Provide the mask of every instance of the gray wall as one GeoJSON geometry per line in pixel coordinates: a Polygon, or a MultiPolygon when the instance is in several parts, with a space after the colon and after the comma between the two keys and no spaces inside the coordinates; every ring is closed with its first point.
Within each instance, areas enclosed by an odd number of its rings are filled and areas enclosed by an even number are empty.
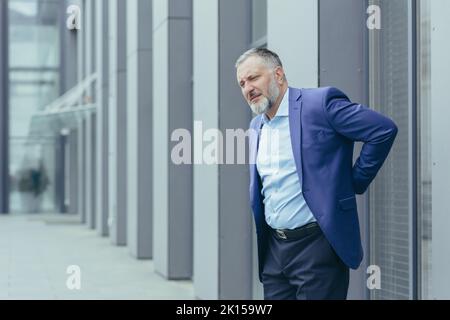
{"type": "Polygon", "coordinates": [[[267,13],[267,26],[268,32],[267,36],[268,48],[277,52],[282,60],[288,81],[290,86],[302,88],[303,87],[318,87],[318,56],[319,52],[318,41],[318,0],[285,0],[281,1],[275,0],[267,0],[268,6],[267,13]]]}
{"type": "MultiPolygon", "coordinates": [[[[319,58],[320,86],[335,86],[344,91],[352,101],[368,105],[368,55],[367,28],[361,28],[367,22],[365,13],[367,6],[364,0],[342,0],[338,2],[331,0],[319,0],[319,25],[320,53],[319,58]],[[336,26],[335,21],[340,21],[338,29],[336,26]]],[[[351,270],[348,299],[363,299],[368,298],[366,283],[367,276],[366,269],[368,265],[369,247],[367,230],[369,221],[368,210],[368,199],[367,194],[357,197],[359,218],[361,230],[361,235],[365,254],[361,267],[357,270],[351,270]]],[[[361,148],[359,143],[355,149],[355,159],[359,154],[361,148]]]]}
{"type": "MultiPolygon", "coordinates": [[[[80,188],[80,196],[82,200],[82,204],[80,207],[82,215],[82,221],[86,223],[88,227],[95,228],[96,212],[95,204],[97,199],[93,197],[93,192],[92,190],[96,180],[92,173],[94,169],[96,154],[92,152],[93,148],[93,144],[92,137],[97,136],[92,131],[92,119],[86,116],[83,121],[83,126],[80,133],[82,139],[80,139],[80,154],[82,161],[80,188]]],[[[96,1],[83,0],[81,8],[82,24],[82,28],[79,32],[81,47],[81,52],[78,52],[78,58],[81,64],[82,69],[79,69],[79,79],[82,81],[96,71],[95,40],[96,36],[95,31],[95,17],[96,1]]],[[[95,93],[92,85],[85,92],[81,104],[95,103],[94,99],[95,93]]]]}
{"type": "Polygon", "coordinates": [[[99,0],[95,2],[96,6],[95,11],[95,25],[96,43],[96,68],[98,75],[96,90],[97,120],[97,146],[96,189],[96,229],[101,236],[107,236],[109,231],[108,224],[109,209],[108,204],[108,186],[109,182],[108,175],[108,162],[109,158],[108,141],[108,136],[109,88],[109,67],[108,26],[108,0],[99,0]]]}
{"type": "Polygon", "coordinates": [[[55,194],[55,207],[58,213],[67,213],[66,200],[66,183],[67,179],[66,174],[66,159],[67,155],[66,152],[66,148],[68,140],[67,134],[60,133],[59,135],[55,137],[55,148],[54,152],[55,170],[54,192],[55,194]]]}
{"type": "MultiPolygon", "coordinates": [[[[248,299],[252,297],[252,225],[248,197],[248,169],[246,165],[232,165],[202,164],[203,144],[194,145],[194,158],[201,163],[194,167],[194,230],[202,230],[194,233],[194,283],[196,296],[203,299],[248,299]]],[[[241,53],[247,49],[250,41],[250,1],[216,1],[194,0],[194,121],[202,121],[200,125],[194,126],[194,143],[197,144],[197,135],[202,140],[202,133],[211,128],[219,128],[225,137],[226,129],[247,129],[251,116],[249,109],[242,97],[236,81],[234,63],[241,53]]],[[[226,159],[225,152],[222,159],[226,159]]]]}
{"type": "MultiPolygon", "coordinates": [[[[81,25],[81,29],[77,31],[77,82],[80,83],[86,76],[86,54],[85,49],[86,37],[85,32],[86,34],[86,19],[85,14],[82,14],[81,25]]],[[[79,4],[81,12],[84,12],[86,9],[84,4],[86,0],[80,0],[79,4]]],[[[82,97],[79,102],[81,104],[84,102],[82,97]]]]}
{"type": "Polygon", "coordinates": [[[153,55],[154,77],[159,80],[153,82],[153,148],[158,151],[153,153],[153,180],[154,252],[153,257],[156,271],[170,279],[190,278],[192,274],[192,232],[192,164],[176,165],[171,160],[171,133],[180,128],[192,131],[192,4],[190,0],[181,1],[169,0],[153,1],[153,55]]]}
{"type": "Polygon", "coordinates": [[[96,220],[97,212],[97,201],[98,201],[96,184],[97,176],[97,138],[96,140],[97,132],[96,114],[94,113],[85,117],[86,128],[85,126],[85,134],[86,138],[85,143],[85,154],[84,152],[85,159],[85,185],[84,189],[86,205],[85,207],[86,217],[86,221],[89,228],[95,229],[97,225],[97,218],[96,220]]]}
{"type": "MultiPolygon", "coordinates": [[[[250,299],[252,295],[252,238],[252,217],[249,207],[249,173],[247,164],[233,164],[219,166],[219,290],[219,299],[250,299]]],[[[234,67],[237,58],[247,49],[251,39],[249,23],[251,12],[251,1],[241,0],[219,0],[219,128],[223,134],[229,129],[240,129],[247,130],[252,116],[250,109],[243,98],[236,79],[236,71],[234,67]]],[[[225,137],[224,144],[230,145],[238,140],[228,141],[225,137]]],[[[229,150],[224,150],[225,159],[229,150]]],[[[236,162],[238,156],[234,155],[236,162]]]]}
{"type": "Polygon", "coordinates": [[[78,162],[78,170],[79,174],[78,189],[78,205],[80,217],[80,221],[83,223],[87,223],[86,210],[86,198],[85,194],[87,169],[86,166],[86,120],[80,118],[77,131],[78,135],[78,156],[77,154],[78,162]]]}
{"type": "Polygon", "coordinates": [[[449,242],[450,218],[448,206],[448,196],[450,192],[450,171],[448,167],[450,160],[450,150],[447,146],[450,135],[450,127],[447,122],[450,117],[448,105],[448,76],[450,72],[450,66],[448,58],[450,54],[450,45],[447,38],[450,33],[450,26],[448,18],[450,14],[450,2],[443,0],[434,0],[430,2],[431,22],[431,59],[432,63],[431,70],[431,103],[432,109],[431,113],[432,143],[432,260],[432,297],[438,299],[450,299],[450,251],[449,242]]]}
{"type": "MultiPolygon", "coordinates": [[[[194,212],[194,273],[193,277],[196,296],[203,299],[219,299],[219,226],[219,172],[218,165],[203,165],[199,164],[194,166],[193,182],[194,190],[193,204],[194,212]]],[[[194,79],[193,95],[194,99],[193,121],[203,121],[203,130],[219,127],[219,103],[218,99],[219,83],[219,47],[219,19],[218,12],[219,4],[218,0],[193,0],[193,45],[194,79]]],[[[202,155],[202,145],[196,145],[196,135],[202,135],[202,131],[194,126],[193,139],[193,153],[194,161],[201,161],[202,155]]]]}
{"type": "Polygon", "coordinates": [[[109,79],[110,84],[109,99],[109,123],[108,127],[109,131],[109,180],[108,195],[110,213],[110,217],[108,222],[112,244],[122,245],[126,245],[126,194],[126,172],[127,168],[126,163],[126,119],[127,115],[126,100],[126,66],[127,62],[126,51],[126,12],[126,1],[118,0],[109,0],[109,52],[110,56],[109,63],[109,79]]]}
{"type": "MultiPolygon", "coordinates": [[[[83,55],[82,59],[83,59],[84,70],[82,80],[89,76],[93,73],[97,72],[97,58],[96,53],[98,49],[97,48],[96,37],[97,39],[96,28],[97,28],[96,21],[96,13],[98,9],[98,5],[99,1],[93,1],[85,0],[85,6],[84,11],[82,8],[82,24],[84,24],[84,28],[82,29],[83,55]]],[[[87,99],[85,103],[95,102],[96,93],[94,84],[87,89],[86,93],[87,99]]]]}
{"type": "Polygon", "coordinates": [[[78,160],[80,149],[80,145],[78,140],[78,136],[79,127],[70,131],[68,140],[69,148],[68,156],[69,164],[69,207],[68,209],[70,214],[78,214],[79,212],[78,192],[79,190],[78,184],[80,179],[78,160]]]}
{"type": "Polygon", "coordinates": [[[147,0],[127,0],[127,112],[127,209],[127,243],[132,255],[141,258],[152,258],[152,193],[152,130],[151,126],[152,118],[152,2],[147,0]]]}

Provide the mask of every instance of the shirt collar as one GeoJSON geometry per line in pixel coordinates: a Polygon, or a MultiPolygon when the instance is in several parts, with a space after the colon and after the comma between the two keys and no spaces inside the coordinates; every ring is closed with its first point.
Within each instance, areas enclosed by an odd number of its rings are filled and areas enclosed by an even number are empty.
{"type": "MultiPolygon", "coordinates": [[[[284,117],[289,115],[289,105],[288,101],[289,93],[290,88],[287,88],[279,107],[275,116],[272,120],[276,117],[284,117]]],[[[263,114],[262,118],[264,123],[266,123],[270,122],[270,121],[266,114],[263,114]]]]}
{"type": "Polygon", "coordinates": [[[288,104],[289,91],[290,89],[288,88],[285,93],[281,102],[278,110],[275,116],[288,116],[289,112],[289,102],[288,104]]]}

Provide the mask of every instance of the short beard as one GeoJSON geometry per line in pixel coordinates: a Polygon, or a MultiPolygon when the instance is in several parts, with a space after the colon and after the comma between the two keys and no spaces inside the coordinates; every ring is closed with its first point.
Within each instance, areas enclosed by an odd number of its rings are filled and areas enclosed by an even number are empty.
{"type": "Polygon", "coordinates": [[[280,90],[276,83],[275,76],[273,75],[269,85],[269,91],[268,93],[269,97],[263,96],[261,97],[261,101],[258,103],[252,103],[251,102],[250,107],[254,113],[260,115],[265,113],[269,111],[278,98],[280,94],[280,90]]]}

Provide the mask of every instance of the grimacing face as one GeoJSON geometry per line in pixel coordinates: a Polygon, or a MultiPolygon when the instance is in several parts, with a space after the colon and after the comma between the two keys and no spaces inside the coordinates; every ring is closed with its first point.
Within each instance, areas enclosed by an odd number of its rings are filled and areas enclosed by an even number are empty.
{"type": "Polygon", "coordinates": [[[277,77],[281,72],[278,70],[282,68],[277,68],[276,71],[269,69],[259,57],[253,56],[248,58],[237,67],[237,79],[243,95],[249,105],[255,113],[260,114],[266,112],[278,97],[279,91],[277,90],[281,83],[277,77]]]}

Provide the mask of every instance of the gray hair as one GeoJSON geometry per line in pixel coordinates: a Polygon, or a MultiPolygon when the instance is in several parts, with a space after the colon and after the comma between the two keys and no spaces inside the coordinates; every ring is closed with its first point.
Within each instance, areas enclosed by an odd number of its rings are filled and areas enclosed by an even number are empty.
{"type": "Polygon", "coordinates": [[[265,48],[252,48],[241,55],[237,60],[235,66],[236,70],[244,61],[253,56],[260,57],[268,68],[274,69],[278,67],[283,67],[282,63],[279,57],[276,53],[265,48]]]}

